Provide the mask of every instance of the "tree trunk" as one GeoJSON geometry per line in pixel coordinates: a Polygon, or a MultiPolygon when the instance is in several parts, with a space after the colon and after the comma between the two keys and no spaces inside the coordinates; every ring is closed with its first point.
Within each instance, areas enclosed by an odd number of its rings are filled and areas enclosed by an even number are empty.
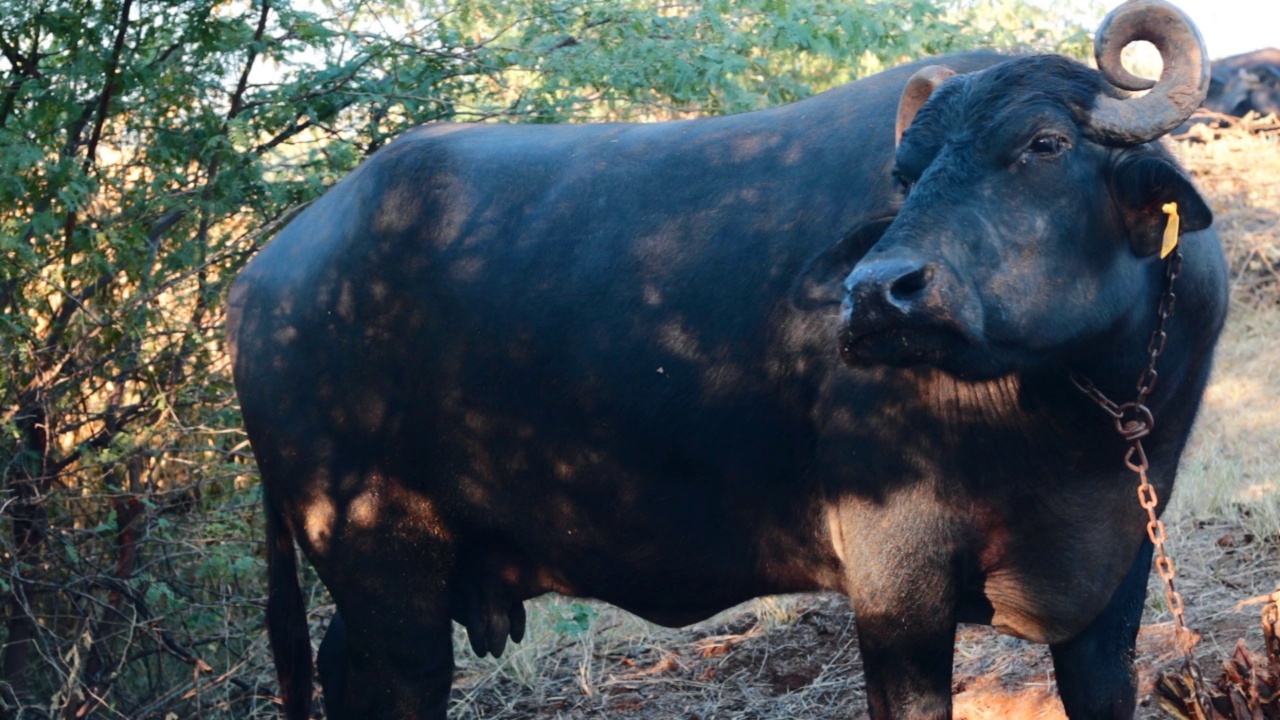
{"type": "Polygon", "coordinates": [[[23,439],[10,466],[8,487],[13,496],[8,511],[12,524],[11,538],[15,571],[8,579],[11,589],[4,603],[7,620],[7,640],[3,649],[3,661],[0,665],[0,680],[6,683],[15,699],[25,697],[37,631],[35,620],[30,613],[30,598],[26,591],[25,582],[31,573],[40,567],[45,554],[48,522],[47,509],[43,501],[50,487],[51,479],[48,473],[49,434],[45,412],[38,404],[32,404],[29,410],[19,414],[18,423],[23,439]]]}

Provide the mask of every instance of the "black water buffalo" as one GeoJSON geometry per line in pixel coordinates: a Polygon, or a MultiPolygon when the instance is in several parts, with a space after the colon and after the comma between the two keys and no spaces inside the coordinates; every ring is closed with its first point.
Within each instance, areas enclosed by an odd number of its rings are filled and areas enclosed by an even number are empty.
{"type": "Polygon", "coordinates": [[[296,572],[295,539],[332,593],[343,620],[333,623],[319,653],[329,719],[444,718],[452,673],[451,618],[465,625],[475,651],[497,653],[524,631],[524,600],[549,591],[600,598],[662,625],[685,625],[760,594],[831,590],[852,600],[873,718],[948,718],[956,623],[981,622],[1052,648],[1059,689],[1071,718],[1130,718],[1134,707],[1133,649],[1152,553],[1120,438],[1106,414],[1071,381],[1085,377],[1116,401],[1131,400],[1166,286],[1159,252],[1167,202],[1179,203],[1185,260],[1150,407],[1157,422],[1146,442],[1153,482],[1166,499],[1204,387],[1227,301],[1224,263],[1204,201],[1156,139],[1181,122],[1202,100],[1209,76],[1199,36],[1182,14],[1157,0],[1125,4],[1098,34],[1102,74],[1064,58],[968,54],[904,66],[787,107],[730,117],[647,125],[420,127],[387,146],[298,217],[248,265],[231,291],[228,331],[245,422],[263,478],[270,568],[268,625],[288,718],[306,718],[311,697],[311,651],[296,572]],[[1149,95],[1129,99],[1112,85],[1138,90],[1143,81],[1113,69],[1119,46],[1138,36],[1165,52],[1166,73],[1149,95]]]}
{"type": "Polygon", "coordinates": [[[1266,48],[1213,61],[1211,65],[1211,83],[1203,107],[1220,113],[1241,117],[1250,112],[1266,115],[1280,115],[1280,49],[1266,48]]]}

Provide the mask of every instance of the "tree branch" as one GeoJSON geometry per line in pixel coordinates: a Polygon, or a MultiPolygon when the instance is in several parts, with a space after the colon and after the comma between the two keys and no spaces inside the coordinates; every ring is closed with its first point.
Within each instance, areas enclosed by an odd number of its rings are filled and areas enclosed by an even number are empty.
{"type": "Polygon", "coordinates": [[[32,24],[34,28],[31,53],[24,55],[16,47],[0,37],[0,50],[13,68],[12,79],[5,91],[4,99],[0,104],[0,128],[5,127],[16,105],[18,95],[22,87],[27,81],[40,78],[39,61],[48,55],[39,52],[40,45],[39,20],[43,13],[42,9],[32,24]]]}
{"type": "Polygon", "coordinates": [[[109,112],[110,103],[118,89],[119,67],[129,23],[129,15],[133,0],[124,0],[120,16],[120,20],[113,46],[105,71],[106,79],[97,104],[97,118],[88,142],[83,170],[87,174],[92,168],[97,149],[109,112]]]}
{"type": "Polygon", "coordinates": [[[230,108],[227,117],[228,121],[235,119],[243,109],[243,100],[248,84],[248,80],[257,57],[261,50],[261,45],[265,32],[270,9],[268,0],[261,0],[262,5],[258,23],[252,43],[249,49],[249,55],[232,96],[230,108]]]}

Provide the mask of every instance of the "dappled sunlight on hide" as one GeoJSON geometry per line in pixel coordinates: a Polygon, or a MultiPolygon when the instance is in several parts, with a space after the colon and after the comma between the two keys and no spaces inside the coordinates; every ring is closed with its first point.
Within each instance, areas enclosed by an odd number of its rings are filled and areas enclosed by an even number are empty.
{"type": "Polygon", "coordinates": [[[348,520],[354,530],[364,530],[374,527],[379,522],[379,493],[382,488],[382,479],[375,474],[365,478],[364,489],[354,494],[349,501],[348,508],[348,520]]]}
{"type": "Polygon", "coordinates": [[[322,494],[300,505],[303,515],[302,532],[299,539],[310,544],[314,551],[322,555],[326,554],[329,549],[329,541],[332,536],[337,515],[337,508],[333,500],[326,495],[322,494]]]}
{"type": "MultiPolygon", "coordinates": [[[[662,278],[669,275],[673,270],[677,270],[690,250],[689,236],[697,237],[697,233],[688,233],[678,227],[665,227],[660,231],[641,238],[634,244],[631,254],[641,263],[645,276],[662,278]]],[[[672,223],[678,225],[693,225],[695,221],[691,218],[673,219],[672,223]]]]}
{"type": "Polygon", "coordinates": [[[893,469],[857,467],[858,473],[880,478],[899,476],[904,484],[913,482],[923,475],[948,473],[955,468],[934,467],[918,464],[928,457],[981,458],[980,463],[1002,463],[1000,456],[1016,446],[1011,444],[1001,453],[990,438],[1011,438],[1009,432],[1019,428],[1027,421],[1019,400],[1020,387],[1016,376],[1007,376],[989,381],[965,382],[936,369],[905,370],[869,369],[860,373],[861,379],[835,378],[836,385],[823,395],[838,397],[843,401],[831,409],[825,431],[837,437],[857,438],[857,445],[873,447],[891,437],[897,452],[879,461],[893,463],[893,469]],[[848,397],[857,397],[859,402],[848,402],[848,397]]]}
{"type": "Polygon", "coordinates": [[[297,335],[297,328],[290,326],[278,328],[272,336],[272,341],[279,345],[287,345],[296,339],[297,335]]]}
{"type": "Polygon", "coordinates": [[[658,338],[660,346],[675,356],[693,363],[707,363],[707,356],[698,346],[698,339],[680,324],[679,320],[675,319],[662,325],[659,329],[659,334],[658,338]]]}
{"type": "Polygon", "coordinates": [[[840,476],[826,481],[836,496],[879,504],[898,489],[919,482],[930,470],[924,463],[927,447],[934,444],[934,435],[922,421],[918,406],[912,406],[908,401],[911,394],[908,388],[893,388],[892,373],[882,369],[872,369],[856,376],[851,373],[833,376],[821,394],[822,402],[832,406],[821,408],[819,414],[823,423],[818,429],[826,440],[818,450],[824,462],[840,468],[840,476]],[[894,452],[877,452],[876,448],[887,446],[886,438],[893,438],[894,452]],[[908,390],[907,398],[900,394],[902,390],[908,390]]]}
{"type": "Polygon", "coordinates": [[[726,398],[732,395],[741,384],[744,378],[743,370],[737,365],[731,362],[723,362],[709,365],[703,372],[701,378],[701,383],[703,391],[702,396],[707,399],[720,397],[726,398]]]}
{"type": "Polygon", "coordinates": [[[730,138],[727,149],[726,156],[729,161],[733,163],[748,162],[767,150],[773,149],[783,141],[781,133],[758,132],[753,134],[730,138]]]}
{"type": "Polygon", "coordinates": [[[1006,431],[1016,428],[1025,418],[1023,411],[1019,406],[1020,380],[1017,375],[1009,375],[989,381],[972,382],[960,381],[940,371],[930,370],[929,380],[920,382],[918,402],[933,407],[948,425],[961,426],[981,425],[994,431],[1006,431]]]}
{"type": "Polygon", "coordinates": [[[449,276],[452,281],[462,283],[473,283],[481,279],[484,269],[485,264],[483,260],[478,258],[462,258],[450,265],[449,276]]]}
{"type": "MultiPolygon", "coordinates": [[[[371,227],[372,232],[379,234],[398,234],[410,230],[419,217],[423,189],[403,184],[385,188],[371,227]]],[[[458,218],[465,217],[465,212],[456,212],[458,218]]]]}

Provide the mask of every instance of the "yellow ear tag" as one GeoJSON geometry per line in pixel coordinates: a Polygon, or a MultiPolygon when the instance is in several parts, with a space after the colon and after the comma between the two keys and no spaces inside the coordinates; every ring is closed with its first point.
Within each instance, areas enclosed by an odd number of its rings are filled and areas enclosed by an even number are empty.
{"type": "Polygon", "coordinates": [[[1178,211],[1178,207],[1176,202],[1172,202],[1162,205],[1162,211],[1169,216],[1168,221],[1163,236],[1162,248],[1160,252],[1160,258],[1164,259],[1173,252],[1177,245],[1179,240],[1180,218],[1178,211]]]}

